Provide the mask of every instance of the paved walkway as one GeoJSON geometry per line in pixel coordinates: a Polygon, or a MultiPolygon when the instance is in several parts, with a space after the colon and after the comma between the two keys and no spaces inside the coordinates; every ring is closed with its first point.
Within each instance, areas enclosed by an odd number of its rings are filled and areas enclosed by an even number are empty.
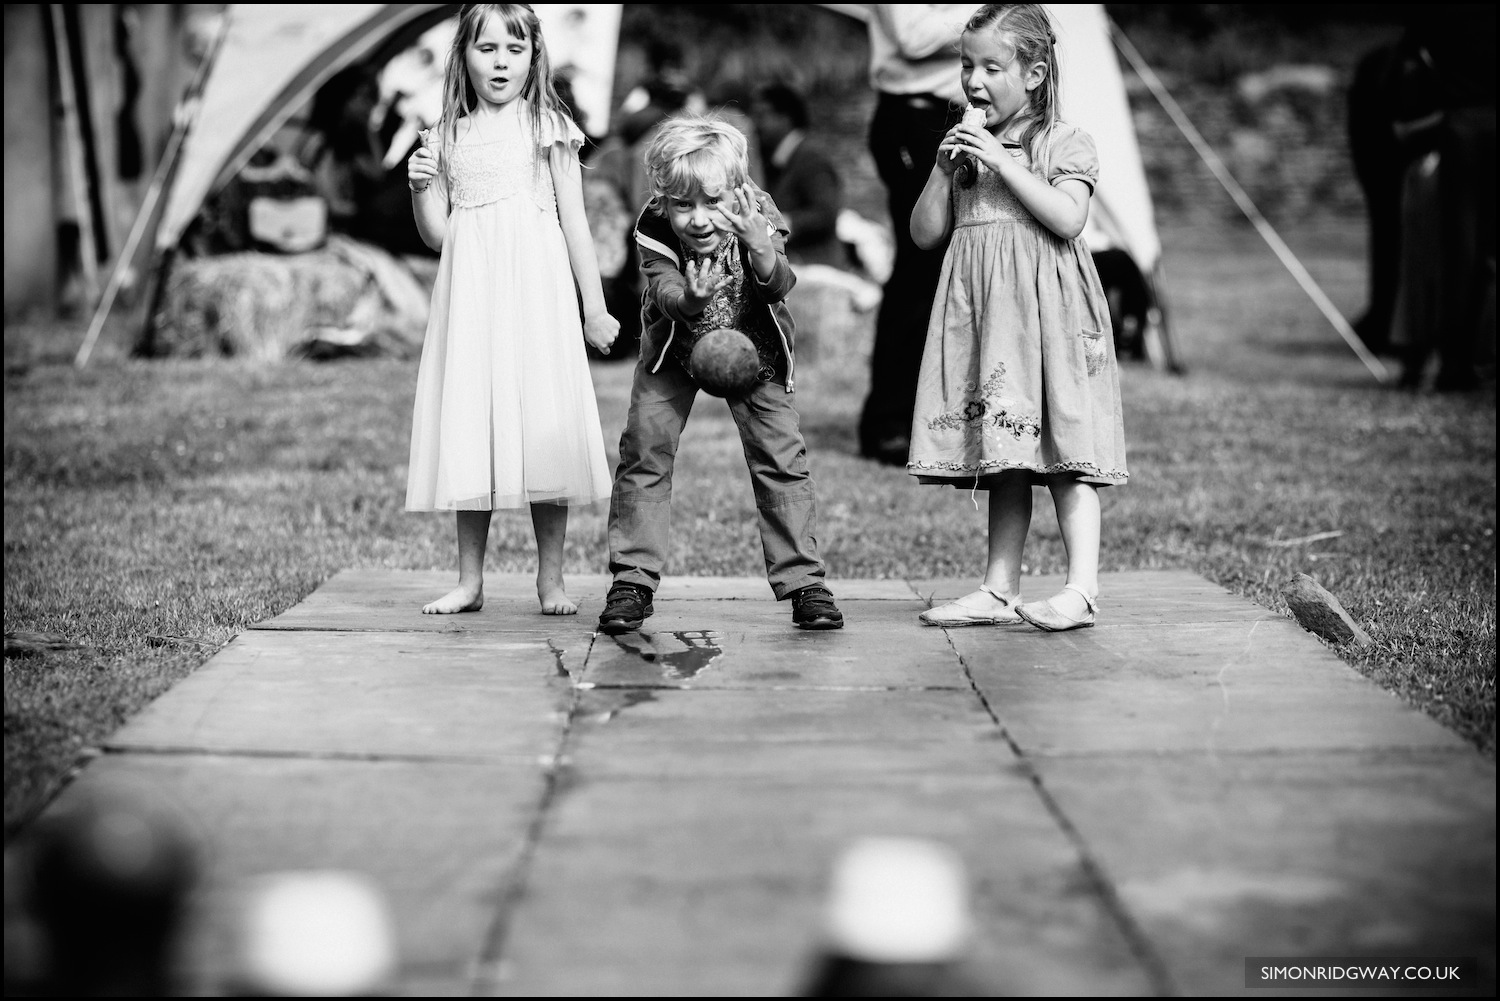
{"type": "MultiPolygon", "coordinates": [[[[245,633],[118,731],[61,800],[104,786],[151,783],[190,814],[210,853],[182,963],[192,993],[220,992],[231,969],[230,916],[240,879],[272,870],[336,867],[371,873],[394,903],[406,995],[785,995],[797,992],[817,947],[829,866],[861,834],[917,835],[949,844],[965,862],[979,931],[970,969],[998,994],[1243,994],[1245,956],[1476,956],[1494,986],[1495,768],[1443,727],[1366,681],[1297,625],[1184,571],[1106,574],[1101,626],[1072,633],[919,627],[918,611],[969,589],[957,580],[833,582],[849,624],[843,632],[798,632],[762,579],[669,578],[642,635],[594,636],[604,578],[569,578],[584,614],[563,620],[538,616],[529,577],[492,574],[480,614],[424,618],[416,609],[451,584],[450,573],[347,571],[289,611],[245,633]]],[[[1056,578],[1027,579],[1028,595],[1050,594],[1056,578]]]]}

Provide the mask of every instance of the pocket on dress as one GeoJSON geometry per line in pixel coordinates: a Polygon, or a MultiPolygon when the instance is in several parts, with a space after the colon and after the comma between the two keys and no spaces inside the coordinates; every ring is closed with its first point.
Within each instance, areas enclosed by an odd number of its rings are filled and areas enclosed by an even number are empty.
{"type": "Polygon", "coordinates": [[[1087,372],[1088,376],[1094,376],[1105,368],[1109,360],[1111,331],[1107,329],[1103,330],[1084,329],[1081,333],[1084,349],[1087,372]]]}

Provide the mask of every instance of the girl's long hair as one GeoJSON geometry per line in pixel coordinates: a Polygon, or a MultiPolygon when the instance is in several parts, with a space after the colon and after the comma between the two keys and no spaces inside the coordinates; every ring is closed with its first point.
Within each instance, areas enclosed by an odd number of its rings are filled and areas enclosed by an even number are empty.
{"type": "MultiPolygon", "coordinates": [[[[466,54],[491,15],[499,17],[511,38],[531,40],[532,48],[528,77],[521,95],[529,108],[532,139],[540,155],[544,120],[568,113],[554,86],[550,60],[541,31],[540,21],[530,4],[468,4],[460,6],[459,25],[445,63],[441,135],[446,149],[456,142],[459,119],[468,115],[478,103],[467,69],[466,54]]],[[[535,171],[540,171],[542,158],[539,154],[533,160],[535,171]]]]}
{"type": "Polygon", "coordinates": [[[1056,51],[1056,35],[1046,9],[1041,4],[987,4],[974,13],[965,26],[964,34],[991,28],[1007,35],[1014,48],[1014,58],[1025,68],[1041,61],[1046,67],[1044,79],[1031,93],[1029,110],[1026,114],[1027,124],[1020,139],[1033,164],[1037,164],[1040,141],[1060,117],[1060,81],[1056,51]]]}

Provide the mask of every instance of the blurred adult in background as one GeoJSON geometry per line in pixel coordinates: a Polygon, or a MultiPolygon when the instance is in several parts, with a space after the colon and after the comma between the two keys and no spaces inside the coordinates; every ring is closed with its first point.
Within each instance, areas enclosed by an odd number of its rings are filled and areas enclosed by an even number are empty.
{"type": "Polygon", "coordinates": [[[586,189],[609,189],[612,210],[623,223],[619,268],[607,265],[600,269],[608,311],[620,324],[620,334],[611,350],[610,358],[629,358],[638,347],[640,336],[640,299],[644,286],[640,278],[635,243],[631,233],[636,213],[651,197],[650,183],[643,165],[643,152],[663,120],[685,110],[703,110],[704,98],[692,84],[686,72],[681,49],[667,40],[652,40],[646,51],[648,69],[646,79],[626,94],[614,116],[609,133],[587,160],[589,169],[584,172],[586,189]]]}
{"type": "Polygon", "coordinates": [[[1400,243],[1400,200],[1401,182],[1407,166],[1393,127],[1391,107],[1387,99],[1389,68],[1396,51],[1395,42],[1372,49],[1357,63],[1348,93],[1347,123],[1352,164],[1366,203],[1368,230],[1369,299],[1365,311],[1352,325],[1369,350],[1382,354],[1389,350],[1399,271],[1400,243]]]}
{"type": "Polygon", "coordinates": [[[688,77],[681,49],[673,42],[657,39],[647,46],[647,76],[625,95],[610,125],[609,134],[590,163],[595,170],[608,177],[619,187],[628,206],[643,205],[651,193],[642,162],[642,152],[660,123],[668,117],[682,111],[703,111],[705,106],[704,98],[688,77]]]}
{"type": "Polygon", "coordinates": [[[365,242],[378,244],[399,253],[432,256],[411,221],[410,194],[406,184],[404,163],[390,168],[383,163],[388,145],[400,124],[394,116],[376,115],[381,103],[378,69],[368,65],[356,65],[336,75],[318,91],[312,106],[310,123],[326,140],[315,161],[328,202],[331,227],[365,242]]]}
{"type": "Polygon", "coordinates": [[[858,426],[861,454],[887,464],[906,465],[917,378],[928,323],[945,249],[944,243],[924,251],[910,239],[910,215],[931,171],[942,136],[960,115],[965,104],[957,55],[960,31],[979,4],[868,4],[871,84],[879,94],[869,133],[869,148],[886,191],[896,247],[892,272],[883,289],[871,359],[870,386],[858,426]]]}
{"type": "Polygon", "coordinates": [[[763,153],[764,186],[790,226],[786,250],[791,264],[821,264],[837,267],[847,266],[846,252],[836,233],[836,224],[843,202],[843,184],[834,162],[807,133],[808,111],[805,99],[798,90],[781,82],[759,87],[751,100],[751,114],[763,153]]]}
{"type": "Polygon", "coordinates": [[[1433,353],[1439,357],[1436,389],[1465,389],[1478,383],[1481,369],[1494,369],[1494,245],[1495,11],[1492,4],[1412,5],[1404,32],[1395,43],[1372,51],[1359,62],[1349,93],[1349,130],[1351,157],[1366,198],[1370,225],[1370,303],[1355,328],[1371,350],[1399,352],[1404,362],[1403,383],[1417,386],[1433,353]]]}
{"type": "Polygon", "coordinates": [[[745,81],[734,78],[727,78],[712,85],[704,94],[705,108],[734,126],[745,135],[747,142],[747,156],[750,180],[759,187],[765,188],[766,184],[763,166],[764,159],[760,137],[753,116],[754,91],[745,81]]]}

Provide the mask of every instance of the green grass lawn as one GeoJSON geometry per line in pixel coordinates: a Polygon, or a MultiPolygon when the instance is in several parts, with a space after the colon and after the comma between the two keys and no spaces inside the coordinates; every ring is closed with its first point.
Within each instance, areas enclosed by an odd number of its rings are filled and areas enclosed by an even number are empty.
{"type": "MultiPolygon", "coordinates": [[[[453,568],[452,517],[402,512],[415,363],[375,360],[259,367],[233,361],[127,361],[105,353],[82,373],[65,363],[77,343],[72,328],[6,331],[5,450],[5,630],[57,634],[76,647],[5,658],[5,807],[8,832],[34,813],[98,741],[246,627],[290,607],[343,567],[453,568]]],[[[1286,610],[1276,590],[1293,572],[1308,572],[1335,593],[1376,644],[1339,649],[1352,665],[1493,755],[1495,634],[1495,405],[1493,389],[1462,395],[1416,394],[1378,385],[1251,230],[1164,227],[1167,289],[1185,378],[1128,363],[1122,373],[1132,481],[1105,494],[1103,569],[1187,567],[1271,609],[1286,610]],[[1275,543],[1330,532],[1343,534],[1292,546],[1275,543]]],[[[858,459],[854,429],[866,382],[860,346],[826,346],[805,367],[797,395],[820,495],[820,534],[832,577],[980,575],[984,522],[963,491],[918,488],[904,472],[858,459]]],[[[680,452],[671,573],[750,575],[763,573],[751,495],[738,442],[723,404],[704,396],[680,452]]],[[[1356,223],[1286,234],[1313,274],[1347,315],[1357,313],[1364,293],[1362,230],[1356,223]]],[[[496,517],[488,566],[493,572],[534,570],[528,518],[519,514],[496,517]]],[[[614,361],[594,368],[606,438],[612,452],[624,417],[631,366],[614,361]]],[[[566,553],[570,572],[601,572],[606,557],[602,516],[576,515],[566,553]]],[[[1049,502],[1040,496],[1026,561],[1035,572],[1061,571],[1064,553],[1049,502]]],[[[597,613],[602,595],[580,594],[585,615],[597,613]]]]}

